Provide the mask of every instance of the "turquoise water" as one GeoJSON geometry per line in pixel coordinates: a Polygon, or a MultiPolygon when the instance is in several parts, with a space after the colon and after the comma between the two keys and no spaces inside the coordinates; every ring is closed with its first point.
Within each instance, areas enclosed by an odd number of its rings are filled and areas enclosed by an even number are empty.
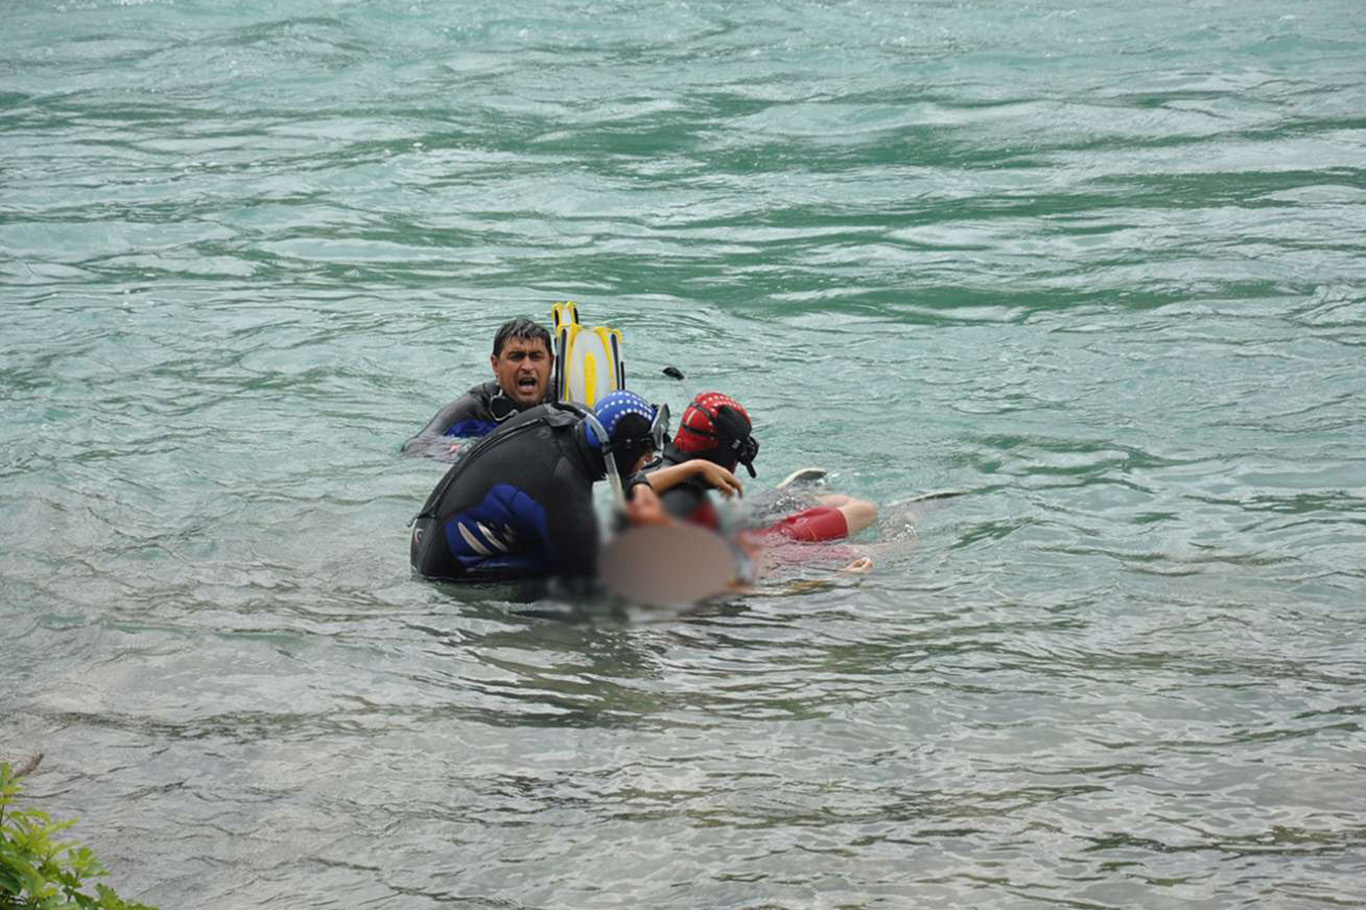
{"type": "Polygon", "coordinates": [[[1366,30],[1357,2],[638,2],[15,2],[6,4],[0,54],[0,478],[0,756],[47,755],[28,791],[98,850],[124,894],[168,907],[1365,907],[1366,519],[1366,30]],[[567,298],[625,331],[634,387],[679,409],[684,392],[657,372],[667,362],[744,400],[758,421],[762,488],[807,463],[835,471],[832,487],[882,503],[883,520],[857,542],[878,560],[873,576],[762,592],[692,614],[536,616],[496,588],[451,591],[409,577],[405,527],[443,467],[395,452],[438,406],[487,374],[487,342],[499,322],[567,298]],[[933,489],[965,492],[934,511],[897,503],[933,489]]]}

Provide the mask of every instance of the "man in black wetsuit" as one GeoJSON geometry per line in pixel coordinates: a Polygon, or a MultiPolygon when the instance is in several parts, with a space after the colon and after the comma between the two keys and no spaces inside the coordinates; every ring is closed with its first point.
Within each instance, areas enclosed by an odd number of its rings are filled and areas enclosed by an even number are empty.
{"type": "Polygon", "coordinates": [[[433,491],[416,519],[409,552],[412,567],[426,577],[475,581],[494,581],[536,576],[585,577],[596,574],[599,534],[591,493],[593,483],[606,475],[609,456],[619,477],[631,477],[631,486],[644,482],[659,490],[700,476],[708,486],[728,493],[740,490],[733,474],[708,461],[693,460],[655,472],[648,480],[636,474],[662,442],[668,418],[635,393],[620,390],[603,397],[592,414],[607,436],[606,442],[577,406],[552,404],[534,407],[508,420],[493,433],[473,444],[433,491]]]}
{"type": "Polygon", "coordinates": [[[549,331],[532,320],[520,318],[506,322],[496,333],[490,360],[495,379],[475,386],[440,410],[422,430],[404,443],[402,450],[405,454],[430,454],[439,457],[449,456],[455,449],[449,438],[484,436],[518,413],[548,401],[551,395],[550,380],[554,363],[553,344],[549,331]]]}

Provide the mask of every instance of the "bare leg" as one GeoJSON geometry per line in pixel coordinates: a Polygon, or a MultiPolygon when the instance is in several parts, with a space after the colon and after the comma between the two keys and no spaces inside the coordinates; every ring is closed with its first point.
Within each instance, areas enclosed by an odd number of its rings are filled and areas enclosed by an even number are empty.
{"type": "Polygon", "coordinates": [[[844,516],[848,529],[848,534],[852,535],[868,527],[876,520],[878,512],[875,504],[869,501],[856,499],[840,494],[819,495],[818,500],[822,506],[838,509],[844,516]]]}

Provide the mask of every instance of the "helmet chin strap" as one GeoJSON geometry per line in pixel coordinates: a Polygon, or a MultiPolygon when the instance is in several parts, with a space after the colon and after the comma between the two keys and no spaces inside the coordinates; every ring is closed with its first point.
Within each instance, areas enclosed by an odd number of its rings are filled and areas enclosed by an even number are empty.
{"type": "Polygon", "coordinates": [[[616,460],[613,456],[611,440],[606,430],[593,413],[584,412],[584,420],[594,432],[600,443],[606,468],[606,474],[613,492],[615,508],[622,512],[626,512],[626,499],[623,483],[616,465],[616,460]]]}

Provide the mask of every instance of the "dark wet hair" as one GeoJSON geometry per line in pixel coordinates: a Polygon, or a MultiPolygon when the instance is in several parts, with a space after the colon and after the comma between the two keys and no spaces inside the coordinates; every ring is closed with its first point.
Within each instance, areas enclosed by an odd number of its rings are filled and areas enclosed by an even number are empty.
{"type": "Polygon", "coordinates": [[[541,341],[545,346],[547,353],[553,356],[554,352],[554,347],[551,335],[547,329],[530,319],[523,317],[518,317],[503,324],[496,333],[493,344],[493,356],[498,357],[507,341],[514,339],[526,341],[541,341]]]}

